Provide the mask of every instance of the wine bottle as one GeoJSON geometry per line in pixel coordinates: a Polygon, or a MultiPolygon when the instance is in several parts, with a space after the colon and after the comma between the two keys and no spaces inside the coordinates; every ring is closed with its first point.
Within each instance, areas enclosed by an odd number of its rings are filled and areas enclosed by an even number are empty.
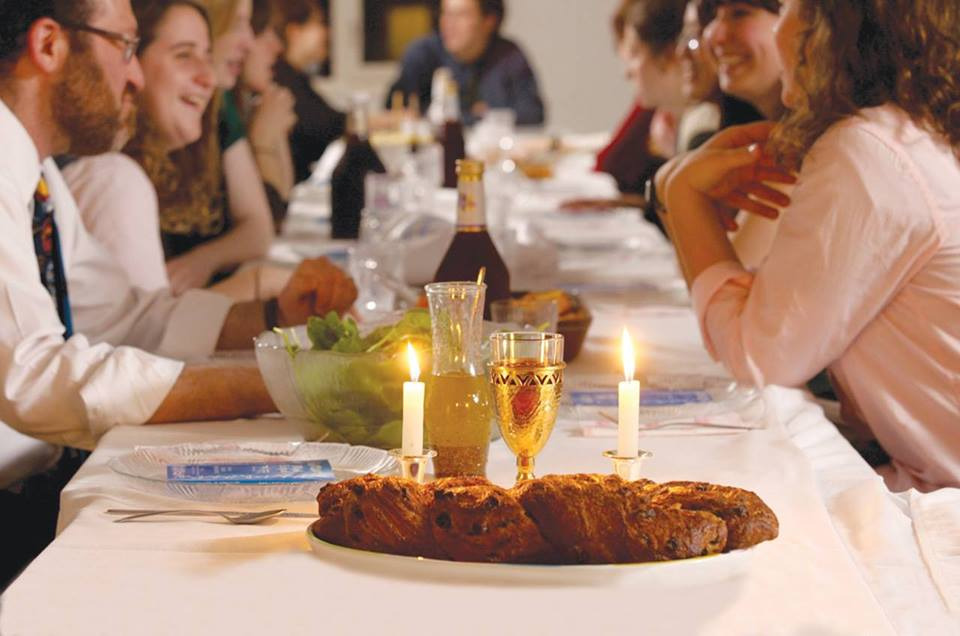
{"type": "Polygon", "coordinates": [[[491,238],[486,228],[483,176],[483,162],[463,159],[457,162],[458,186],[458,208],[457,231],[434,277],[435,282],[462,281],[476,280],[480,267],[486,267],[485,282],[487,286],[484,307],[484,317],[489,319],[489,306],[492,301],[508,298],[510,294],[510,278],[509,271],[491,238]]]}
{"type": "Polygon", "coordinates": [[[456,81],[451,77],[446,77],[443,99],[443,122],[438,132],[438,138],[443,149],[444,175],[443,187],[448,188],[458,187],[457,170],[457,161],[465,158],[465,146],[463,126],[461,119],[458,88],[456,81]]]}
{"type": "Polygon", "coordinates": [[[361,215],[364,205],[365,177],[369,172],[386,173],[385,167],[369,142],[368,133],[368,97],[358,95],[354,97],[347,128],[344,153],[331,176],[331,237],[336,238],[356,239],[359,234],[361,215]]]}

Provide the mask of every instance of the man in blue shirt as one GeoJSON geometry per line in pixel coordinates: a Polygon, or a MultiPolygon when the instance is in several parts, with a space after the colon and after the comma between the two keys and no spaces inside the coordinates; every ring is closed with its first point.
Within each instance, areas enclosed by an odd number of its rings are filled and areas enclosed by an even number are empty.
{"type": "Polygon", "coordinates": [[[404,56],[400,75],[389,91],[389,96],[399,90],[407,96],[417,95],[424,113],[430,104],[432,76],[438,67],[448,67],[458,85],[463,123],[472,124],[491,108],[509,108],[515,112],[517,124],[538,125],[544,123],[544,109],[534,73],[518,45],[498,34],[505,13],[504,0],[442,0],[438,32],[419,40],[410,45],[404,56]]]}

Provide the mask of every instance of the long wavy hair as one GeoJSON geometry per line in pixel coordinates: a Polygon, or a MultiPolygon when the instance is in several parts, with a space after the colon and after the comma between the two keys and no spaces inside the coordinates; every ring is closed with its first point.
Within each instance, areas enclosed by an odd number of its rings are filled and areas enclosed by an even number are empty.
{"type": "Polygon", "coordinates": [[[813,143],[833,124],[864,108],[892,103],[904,110],[918,124],[946,140],[960,160],[960,3],[954,0],[801,0],[801,17],[808,26],[801,34],[795,80],[804,94],[803,103],[787,113],[774,133],[771,147],[787,165],[797,167],[813,143]]]}
{"type": "MultiPolygon", "coordinates": [[[[166,233],[183,234],[196,233],[207,235],[217,233],[224,223],[221,196],[221,162],[217,129],[218,99],[214,98],[203,115],[201,137],[195,142],[172,152],[166,150],[159,130],[144,108],[139,108],[136,133],[123,150],[141,165],[157,191],[161,231],[166,233]]],[[[171,8],[181,5],[196,10],[210,26],[211,22],[205,7],[194,0],[133,0],[132,6],[138,21],[141,40],[138,56],[155,40],[157,28],[171,8]]]]}

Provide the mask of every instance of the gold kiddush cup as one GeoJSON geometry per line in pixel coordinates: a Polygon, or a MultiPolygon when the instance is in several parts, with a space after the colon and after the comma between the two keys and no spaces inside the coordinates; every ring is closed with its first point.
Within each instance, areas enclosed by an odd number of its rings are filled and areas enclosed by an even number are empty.
{"type": "Polygon", "coordinates": [[[554,427],[562,395],[563,383],[563,336],[555,333],[525,332],[502,332],[491,335],[491,360],[490,375],[499,427],[504,441],[517,458],[517,481],[534,479],[534,458],[544,447],[554,427]]]}

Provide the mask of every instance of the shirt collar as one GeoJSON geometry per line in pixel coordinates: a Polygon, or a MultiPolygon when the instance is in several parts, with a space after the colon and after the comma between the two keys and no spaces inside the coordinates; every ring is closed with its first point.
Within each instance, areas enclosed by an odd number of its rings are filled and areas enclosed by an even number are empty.
{"type": "Polygon", "coordinates": [[[439,32],[435,32],[434,36],[437,45],[442,53],[444,60],[444,65],[453,68],[460,69],[464,71],[482,69],[487,63],[492,51],[502,36],[497,33],[493,33],[482,53],[476,59],[471,62],[462,62],[452,55],[443,45],[442,37],[439,32]]]}
{"type": "Polygon", "coordinates": [[[41,175],[41,160],[35,144],[23,125],[2,99],[0,99],[0,137],[3,141],[4,148],[0,156],[0,177],[12,183],[17,190],[17,194],[26,208],[32,200],[41,175]]]}

